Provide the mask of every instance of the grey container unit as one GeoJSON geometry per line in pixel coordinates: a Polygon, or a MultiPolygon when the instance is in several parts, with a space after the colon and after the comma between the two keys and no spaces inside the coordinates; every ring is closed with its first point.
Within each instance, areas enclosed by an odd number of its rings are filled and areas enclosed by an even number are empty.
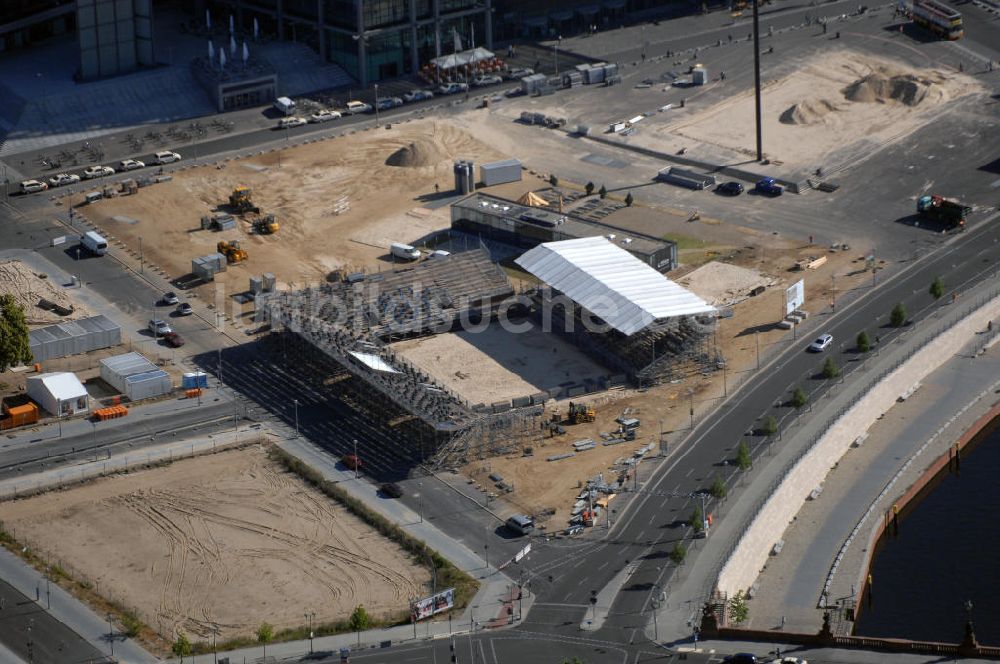
{"type": "Polygon", "coordinates": [[[263,288],[264,292],[271,292],[275,291],[276,285],[276,279],[274,273],[267,272],[262,275],[263,284],[263,288]]]}
{"type": "Polygon", "coordinates": [[[170,376],[162,370],[156,369],[152,371],[127,376],[124,381],[125,390],[122,392],[132,401],[136,401],[158,397],[171,392],[173,388],[170,376]]]}
{"type": "Polygon", "coordinates": [[[153,397],[168,393],[172,388],[169,376],[146,358],[137,352],[130,352],[101,360],[100,374],[102,379],[119,392],[134,400],[153,397]]]}
{"type": "Polygon", "coordinates": [[[35,361],[39,362],[43,361],[115,346],[121,343],[121,328],[102,314],[77,321],[68,321],[29,332],[29,346],[35,361]]]}
{"type": "Polygon", "coordinates": [[[701,190],[706,188],[715,184],[716,180],[715,176],[678,168],[678,167],[671,166],[662,169],[658,172],[657,179],[658,180],[697,190],[701,190]]]}
{"type": "Polygon", "coordinates": [[[237,225],[236,219],[234,217],[227,215],[227,216],[220,218],[216,220],[218,230],[221,231],[232,230],[236,229],[237,225]]]}
{"type": "Polygon", "coordinates": [[[603,66],[605,78],[619,75],[619,67],[617,63],[608,63],[603,66]]]}
{"type": "Polygon", "coordinates": [[[602,63],[596,63],[586,70],[584,76],[585,74],[586,83],[589,84],[602,83],[605,79],[605,67],[607,63],[600,62],[602,63]]]}
{"type": "Polygon", "coordinates": [[[584,83],[584,78],[582,73],[578,71],[572,71],[562,74],[562,87],[572,88],[581,87],[584,83]]]}
{"type": "Polygon", "coordinates": [[[522,166],[520,161],[516,159],[509,159],[495,162],[485,163],[480,166],[480,177],[481,181],[484,186],[491,186],[506,183],[520,181],[522,178],[522,166]]]}
{"type": "Polygon", "coordinates": [[[191,273],[205,281],[213,281],[215,273],[226,271],[226,259],[222,254],[216,253],[192,259],[191,273]]]}
{"type": "Polygon", "coordinates": [[[546,85],[547,78],[545,74],[532,74],[521,79],[521,88],[524,93],[528,95],[531,95],[538,91],[540,87],[546,85]]]}

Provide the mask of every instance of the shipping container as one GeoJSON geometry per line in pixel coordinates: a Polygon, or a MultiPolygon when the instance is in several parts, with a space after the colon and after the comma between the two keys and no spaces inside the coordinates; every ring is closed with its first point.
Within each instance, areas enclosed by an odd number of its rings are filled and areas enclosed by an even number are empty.
{"type": "Polygon", "coordinates": [[[29,332],[29,346],[35,362],[40,362],[115,346],[121,343],[121,328],[105,316],[100,315],[75,321],[69,321],[37,329],[29,332]]]}
{"type": "Polygon", "coordinates": [[[516,159],[509,159],[500,161],[482,164],[480,167],[480,177],[481,181],[484,186],[491,186],[499,184],[520,181],[522,177],[522,166],[520,161],[516,159]]]}

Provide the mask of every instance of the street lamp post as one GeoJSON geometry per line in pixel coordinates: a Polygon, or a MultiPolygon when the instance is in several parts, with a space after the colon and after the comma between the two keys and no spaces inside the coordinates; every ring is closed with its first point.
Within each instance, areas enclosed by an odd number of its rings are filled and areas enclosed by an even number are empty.
{"type": "Polygon", "coordinates": [[[107,619],[109,627],[109,635],[110,653],[113,658],[114,653],[113,646],[113,636],[112,619],[113,617],[110,611],[107,615],[107,619]]]}
{"type": "Polygon", "coordinates": [[[212,627],[213,645],[213,656],[214,664],[218,664],[217,647],[217,643],[216,641],[219,631],[218,627],[214,626],[212,627]]]}
{"type": "Polygon", "coordinates": [[[418,510],[419,522],[421,523],[423,522],[422,507],[423,502],[422,489],[422,482],[418,482],[418,495],[417,493],[418,501],[418,510]]]}
{"type": "Polygon", "coordinates": [[[356,480],[359,476],[359,470],[360,460],[357,454],[357,447],[358,443],[357,438],[353,440],[354,455],[355,475],[356,480]]]}
{"type": "Polygon", "coordinates": [[[378,84],[376,83],[372,85],[374,85],[374,103],[375,123],[375,127],[378,128],[380,124],[379,119],[379,111],[378,84]]]}
{"type": "Polygon", "coordinates": [[[298,407],[299,403],[298,399],[293,399],[293,401],[295,412],[295,428],[296,438],[300,437],[299,428],[298,407]]]}
{"type": "Polygon", "coordinates": [[[309,630],[310,650],[310,654],[314,654],[313,643],[314,634],[313,629],[313,620],[315,616],[315,612],[310,611],[304,615],[309,621],[309,630]]]}
{"type": "Polygon", "coordinates": [[[138,236],[138,240],[140,256],[140,273],[144,273],[144,264],[143,255],[142,240],[142,236],[138,236]]]}

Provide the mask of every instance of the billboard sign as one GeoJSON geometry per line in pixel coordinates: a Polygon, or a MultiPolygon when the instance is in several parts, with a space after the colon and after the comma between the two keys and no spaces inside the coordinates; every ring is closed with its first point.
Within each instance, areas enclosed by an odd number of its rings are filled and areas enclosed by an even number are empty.
{"type": "Polygon", "coordinates": [[[804,280],[801,279],[786,290],[785,299],[785,315],[789,314],[801,307],[804,303],[804,280]]]}
{"type": "Polygon", "coordinates": [[[414,601],[411,605],[411,616],[413,621],[418,621],[432,616],[438,613],[449,610],[454,607],[454,588],[450,588],[431,596],[414,601]]]}

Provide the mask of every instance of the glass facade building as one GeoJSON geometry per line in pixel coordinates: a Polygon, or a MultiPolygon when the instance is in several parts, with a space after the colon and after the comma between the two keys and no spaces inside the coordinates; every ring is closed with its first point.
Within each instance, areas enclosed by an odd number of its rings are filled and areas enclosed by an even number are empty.
{"type": "Polygon", "coordinates": [[[328,60],[341,66],[365,86],[371,82],[413,73],[430,60],[474,45],[492,48],[492,26],[493,0],[214,0],[207,3],[211,7],[234,13],[242,28],[251,29],[255,18],[262,29],[280,38],[306,42],[328,60]]]}

